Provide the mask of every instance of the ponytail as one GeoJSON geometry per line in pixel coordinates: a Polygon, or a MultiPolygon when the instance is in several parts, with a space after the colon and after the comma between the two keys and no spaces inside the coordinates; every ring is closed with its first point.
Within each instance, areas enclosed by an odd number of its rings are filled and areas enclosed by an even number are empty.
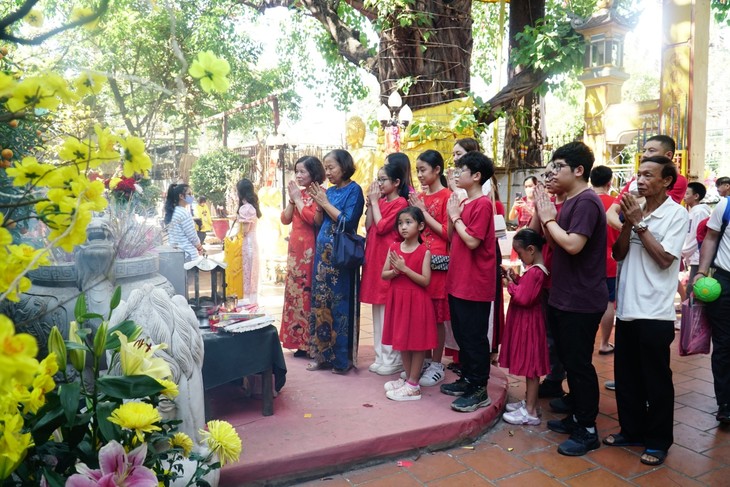
{"type": "Polygon", "coordinates": [[[183,183],[179,184],[172,183],[168,188],[166,197],[165,202],[165,213],[164,220],[165,224],[169,224],[172,218],[175,209],[178,205],[180,195],[184,193],[188,187],[188,185],[183,183]]]}
{"type": "Polygon", "coordinates": [[[397,188],[397,192],[399,196],[404,198],[408,200],[410,190],[405,177],[405,173],[402,166],[396,163],[390,162],[381,168],[392,181],[398,180],[399,184],[397,188]]]}
{"type": "Polygon", "coordinates": [[[445,175],[444,160],[442,156],[438,151],[434,150],[427,150],[420,154],[417,159],[422,161],[429,165],[433,169],[440,168],[439,177],[441,183],[444,187],[448,187],[448,183],[445,175]]]}

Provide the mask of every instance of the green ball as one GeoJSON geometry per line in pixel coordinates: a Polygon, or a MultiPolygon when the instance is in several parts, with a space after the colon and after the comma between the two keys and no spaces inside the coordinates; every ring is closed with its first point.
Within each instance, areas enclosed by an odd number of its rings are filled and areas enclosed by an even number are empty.
{"type": "Polygon", "coordinates": [[[720,296],[722,289],[720,283],[715,279],[711,277],[702,277],[694,285],[693,289],[695,298],[704,302],[711,302],[716,300],[720,296]]]}

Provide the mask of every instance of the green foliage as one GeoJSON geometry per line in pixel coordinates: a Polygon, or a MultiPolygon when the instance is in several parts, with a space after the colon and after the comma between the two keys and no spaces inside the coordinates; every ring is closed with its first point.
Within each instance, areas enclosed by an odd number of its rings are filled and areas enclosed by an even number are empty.
{"type": "Polygon", "coordinates": [[[226,149],[221,149],[202,156],[197,160],[191,171],[190,182],[194,193],[199,196],[205,195],[212,205],[225,205],[225,192],[232,179],[232,175],[237,173],[243,175],[248,173],[250,168],[250,161],[226,149]]]}
{"type": "Polygon", "coordinates": [[[714,17],[718,24],[722,24],[730,26],[730,2],[727,2],[727,0],[711,0],[711,9],[714,17]]]}
{"type": "Polygon", "coordinates": [[[505,8],[505,14],[501,30],[500,26],[499,3],[474,2],[472,8],[473,30],[473,46],[471,70],[473,75],[478,76],[483,79],[485,83],[491,83],[494,72],[500,68],[498,64],[500,47],[508,42],[507,38],[509,11],[509,3],[505,8]]]}
{"type": "MultiPolygon", "coordinates": [[[[537,21],[534,27],[528,26],[521,32],[516,35],[518,47],[512,51],[511,63],[551,75],[581,71],[585,47],[584,37],[572,28],[568,19],[563,10],[559,8],[537,21]]],[[[550,86],[546,83],[538,90],[543,96],[550,86]]]]}

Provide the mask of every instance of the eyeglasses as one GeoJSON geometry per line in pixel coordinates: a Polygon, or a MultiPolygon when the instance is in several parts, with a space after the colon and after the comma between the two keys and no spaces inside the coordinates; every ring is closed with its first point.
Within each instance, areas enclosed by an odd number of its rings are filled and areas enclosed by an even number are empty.
{"type": "Polygon", "coordinates": [[[458,178],[459,177],[460,177],[462,173],[463,173],[466,171],[471,171],[467,168],[463,168],[465,169],[456,169],[453,171],[454,177],[458,178]]]}
{"type": "Polygon", "coordinates": [[[556,174],[565,167],[570,167],[569,164],[563,163],[553,163],[555,162],[548,164],[547,170],[544,174],[546,177],[553,174],[556,174]]]}
{"type": "Polygon", "coordinates": [[[378,184],[382,185],[391,180],[390,178],[378,178],[377,181],[378,184]]]}

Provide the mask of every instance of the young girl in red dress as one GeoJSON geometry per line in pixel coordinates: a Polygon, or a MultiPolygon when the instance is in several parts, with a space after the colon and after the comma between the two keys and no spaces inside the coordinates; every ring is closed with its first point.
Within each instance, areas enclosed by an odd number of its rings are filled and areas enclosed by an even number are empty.
{"type": "MultiPolygon", "coordinates": [[[[412,206],[419,208],[424,213],[425,223],[425,228],[422,234],[423,243],[433,256],[448,256],[448,217],[446,206],[451,193],[447,186],[447,182],[444,172],[444,160],[440,153],[434,150],[428,150],[420,154],[416,162],[417,177],[425,192],[410,195],[409,200],[412,206]]],[[[445,370],[442,360],[445,338],[445,324],[450,318],[447,296],[445,288],[447,270],[432,270],[430,283],[427,291],[432,300],[436,315],[437,331],[438,340],[429,357],[425,358],[424,370],[419,381],[420,386],[435,386],[445,378],[445,370]]]]}
{"type": "Polygon", "coordinates": [[[511,424],[526,425],[539,425],[541,421],[538,417],[537,406],[539,377],[550,372],[545,320],[542,305],[542,297],[545,282],[548,272],[544,265],[541,249],[546,240],[535,231],[526,227],[513,236],[513,248],[527,269],[521,277],[517,276],[511,268],[507,273],[508,291],[511,297],[506,320],[504,340],[501,347],[499,361],[500,366],[509,369],[510,374],[526,377],[526,399],[518,402],[507,404],[503,420],[511,424]]]}
{"type": "Polygon", "coordinates": [[[419,208],[410,206],[400,211],[397,216],[397,229],[404,242],[391,244],[387,259],[382,269],[382,279],[390,281],[385,311],[384,327],[382,340],[384,344],[392,345],[393,349],[400,351],[407,376],[406,380],[401,378],[385,383],[386,398],[398,401],[420,400],[421,396],[419,381],[426,352],[437,345],[437,337],[435,315],[432,301],[426,289],[431,280],[431,253],[421,241],[420,234],[425,228],[424,214],[419,208]]]}
{"type": "Polygon", "coordinates": [[[403,369],[400,354],[382,343],[383,319],[389,283],[381,280],[381,271],[391,244],[399,239],[396,227],[396,215],[402,209],[408,206],[408,190],[403,169],[400,165],[389,163],[378,171],[378,179],[371,184],[367,196],[365,260],[362,270],[362,278],[360,298],[362,303],[372,304],[374,352],[375,350],[375,362],[369,366],[369,370],[380,375],[391,375],[403,369]]]}

